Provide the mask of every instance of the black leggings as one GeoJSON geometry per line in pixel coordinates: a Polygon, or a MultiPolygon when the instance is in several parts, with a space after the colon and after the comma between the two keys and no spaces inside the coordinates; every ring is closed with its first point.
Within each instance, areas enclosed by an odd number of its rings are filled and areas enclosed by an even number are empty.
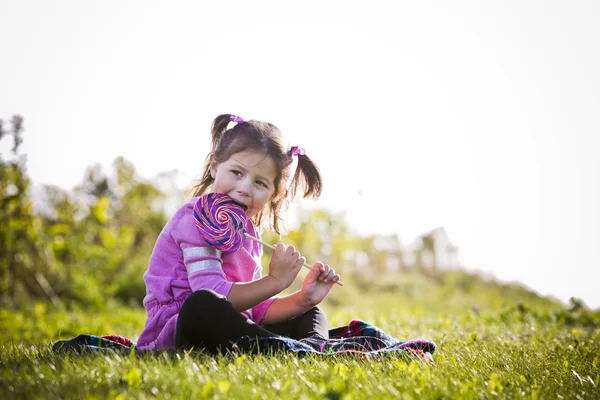
{"type": "Polygon", "coordinates": [[[192,348],[203,349],[211,354],[231,348],[231,344],[243,336],[256,337],[270,337],[285,336],[297,340],[312,336],[318,336],[328,340],[328,328],[325,313],[318,307],[314,307],[308,311],[294,318],[278,324],[259,326],[236,310],[226,298],[210,290],[200,290],[192,293],[185,301],[179,313],[176,332],[176,347],[186,349],[192,348]]]}

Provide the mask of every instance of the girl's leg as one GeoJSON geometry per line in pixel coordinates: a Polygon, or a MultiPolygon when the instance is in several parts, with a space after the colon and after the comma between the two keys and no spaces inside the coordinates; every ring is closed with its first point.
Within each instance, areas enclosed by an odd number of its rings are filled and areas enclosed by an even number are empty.
{"type": "Polygon", "coordinates": [[[314,307],[307,312],[287,321],[276,324],[263,326],[265,329],[276,334],[298,340],[313,336],[317,336],[324,339],[329,339],[328,325],[325,313],[318,307],[314,307]]]}
{"type": "Polygon", "coordinates": [[[278,336],[262,328],[238,312],[226,298],[210,290],[200,290],[192,293],[185,301],[179,313],[176,332],[176,348],[189,348],[204,349],[209,352],[216,353],[227,348],[230,348],[231,344],[243,336],[256,337],[271,337],[278,336]]]}

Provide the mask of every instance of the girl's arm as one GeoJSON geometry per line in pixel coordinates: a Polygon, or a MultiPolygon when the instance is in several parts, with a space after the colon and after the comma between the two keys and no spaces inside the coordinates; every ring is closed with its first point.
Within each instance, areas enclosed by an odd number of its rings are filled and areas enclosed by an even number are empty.
{"type": "Polygon", "coordinates": [[[229,293],[227,296],[227,300],[232,303],[235,309],[241,312],[251,308],[264,301],[280,293],[283,289],[280,282],[270,276],[266,276],[257,280],[249,282],[238,282],[233,284],[229,293]]]}
{"type": "MultiPolygon", "coordinates": [[[[180,208],[160,235],[165,235],[165,242],[173,242],[181,251],[182,260],[187,273],[187,279],[192,291],[203,289],[210,289],[221,295],[226,296],[238,311],[245,311],[272,297],[291,285],[305,261],[293,247],[286,247],[282,244],[277,245],[270,262],[269,275],[252,282],[234,282],[228,281],[222,269],[222,262],[221,253],[201,238],[193,221],[193,200],[180,208]]],[[[172,258],[178,257],[172,250],[157,251],[158,261],[166,265],[173,262],[172,258]]]]}
{"type": "Polygon", "coordinates": [[[278,323],[290,319],[307,311],[321,302],[327,295],[333,286],[340,278],[329,265],[320,263],[315,263],[303,282],[302,289],[288,296],[278,298],[270,304],[265,313],[262,323],[266,325],[278,323]]]}
{"type": "Polygon", "coordinates": [[[268,325],[279,323],[291,319],[311,309],[314,305],[307,302],[300,290],[287,296],[277,298],[271,304],[267,310],[261,324],[268,325]]]}
{"type": "Polygon", "coordinates": [[[232,303],[237,310],[242,311],[246,310],[279,293],[291,285],[306,259],[300,255],[293,246],[287,247],[280,242],[273,251],[272,257],[269,266],[269,275],[251,282],[238,282],[233,284],[227,297],[228,301],[232,303]]]}

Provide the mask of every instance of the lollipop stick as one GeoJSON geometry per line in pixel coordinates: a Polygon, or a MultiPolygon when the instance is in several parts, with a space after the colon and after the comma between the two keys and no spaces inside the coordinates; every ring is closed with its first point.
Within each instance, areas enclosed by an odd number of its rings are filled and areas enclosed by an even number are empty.
{"type": "MultiPolygon", "coordinates": [[[[274,250],[275,250],[275,246],[265,242],[260,239],[253,236],[245,232],[244,231],[244,235],[248,238],[257,242],[274,250]]],[[[313,271],[313,267],[307,263],[304,263],[303,266],[313,271]]],[[[337,280],[336,284],[343,286],[343,282],[337,280]]]]}

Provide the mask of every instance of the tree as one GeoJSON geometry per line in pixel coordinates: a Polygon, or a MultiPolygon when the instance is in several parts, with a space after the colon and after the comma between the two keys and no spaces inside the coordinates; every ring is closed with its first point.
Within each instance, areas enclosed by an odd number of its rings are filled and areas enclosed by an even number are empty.
{"type": "Polygon", "coordinates": [[[26,174],[26,157],[18,152],[23,140],[23,118],[16,114],[11,121],[11,129],[6,131],[2,120],[0,120],[0,141],[12,134],[13,144],[9,157],[5,160],[0,152],[0,244],[0,297],[3,304],[14,306],[18,298],[28,294],[32,294],[37,297],[47,296],[57,306],[63,306],[43,272],[43,263],[37,250],[36,229],[37,220],[33,212],[32,203],[28,196],[30,181],[26,174]]]}
{"type": "Polygon", "coordinates": [[[112,297],[140,304],[145,292],[143,274],[157,237],[166,222],[166,218],[161,200],[167,196],[151,183],[138,177],[132,164],[120,157],[115,160],[112,175],[106,175],[99,165],[89,167],[81,184],[71,191],[47,185],[35,189],[35,194],[31,193],[31,183],[26,173],[26,157],[19,153],[23,129],[23,118],[16,116],[12,119],[10,129],[6,129],[0,119],[0,141],[13,136],[13,146],[8,157],[0,156],[0,272],[0,298],[3,304],[17,307],[39,300],[50,300],[59,308],[65,303],[101,308],[112,297]],[[35,195],[35,211],[32,199],[35,195]]]}

